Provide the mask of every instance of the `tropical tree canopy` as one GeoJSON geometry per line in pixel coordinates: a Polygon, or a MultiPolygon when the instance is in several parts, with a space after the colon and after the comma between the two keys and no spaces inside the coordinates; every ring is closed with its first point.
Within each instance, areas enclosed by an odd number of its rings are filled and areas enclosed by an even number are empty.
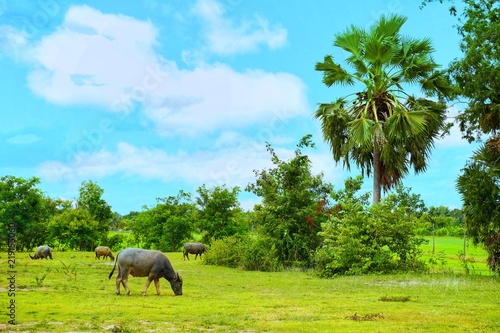
{"type": "MultiPolygon", "coordinates": [[[[463,10],[459,13],[454,1],[450,1],[450,13],[458,18],[457,30],[461,37],[460,48],[464,57],[453,60],[448,69],[450,75],[457,88],[458,95],[467,98],[467,106],[457,118],[464,137],[470,142],[480,138],[485,134],[491,134],[498,144],[500,139],[497,134],[500,130],[500,75],[500,3],[496,0],[463,0],[463,10]]],[[[422,5],[432,2],[437,0],[425,0],[422,5]]]]}
{"type": "Polygon", "coordinates": [[[446,129],[445,118],[446,106],[442,100],[451,95],[452,89],[445,75],[437,70],[439,66],[434,61],[431,56],[433,48],[429,39],[416,39],[401,35],[400,31],[407,18],[398,14],[387,17],[383,16],[367,31],[355,26],[348,27],[345,31],[335,35],[334,46],[341,48],[349,54],[345,61],[350,70],[344,68],[329,55],[325,56],[323,61],[316,64],[316,70],[323,72],[323,83],[329,87],[334,85],[360,87],[358,91],[329,103],[320,104],[315,115],[321,122],[324,137],[331,147],[335,162],[343,161],[344,167],[349,168],[352,159],[366,176],[374,176],[373,202],[380,202],[381,188],[387,191],[399,183],[412,167],[416,173],[425,171],[434,140],[446,129]],[[426,98],[417,98],[404,91],[412,85],[418,86],[426,97],[438,95],[438,102],[426,98]]]}
{"type": "MultiPolygon", "coordinates": [[[[456,94],[466,98],[467,106],[457,117],[463,136],[470,142],[481,139],[485,141],[467,164],[457,180],[457,188],[462,197],[467,235],[477,244],[483,244],[488,252],[488,264],[491,270],[500,274],[500,79],[500,3],[496,0],[463,0],[462,13],[458,12],[453,1],[451,1],[450,13],[457,16],[459,21],[457,29],[462,38],[460,44],[463,57],[452,62],[448,69],[449,75],[457,87],[456,94]]],[[[424,0],[423,5],[437,0],[424,0]]]]}

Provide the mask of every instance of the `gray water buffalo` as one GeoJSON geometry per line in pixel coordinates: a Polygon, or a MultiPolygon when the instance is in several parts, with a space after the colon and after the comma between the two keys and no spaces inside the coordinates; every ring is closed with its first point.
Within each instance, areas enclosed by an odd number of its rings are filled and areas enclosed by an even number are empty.
{"type": "Polygon", "coordinates": [[[115,258],[112,253],[109,247],[103,246],[99,246],[94,249],[95,254],[95,259],[99,259],[99,261],[101,256],[102,256],[104,260],[108,257],[112,260],[115,260],[115,258]]]}
{"type": "Polygon", "coordinates": [[[50,247],[46,245],[41,245],[43,246],[39,246],[36,251],[34,256],[29,255],[31,259],[35,260],[36,259],[46,259],[50,258],[52,261],[52,251],[50,247]]]}
{"type": "Polygon", "coordinates": [[[127,284],[129,274],[135,277],[147,277],[147,279],[142,295],[146,296],[146,292],[151,282],[154,281],[156,289],[158,295],[160,295],[160,290],[159,279],[163,277],[170,282],[173,291],[175,295],[182,295],[182,278],[173,268],[167,257],[161,251],[139,249],[135,248],[126,248],[117,254],[115,264],[109,276],[109,280],[113,274],[118,263],[118,274],[116,280],[116,294],[120,295],[120,283],[122,283],[127,295],[131,294],[127,284]]]}
{"type": "Polygon", "coordinates": [[[201,260],[202,253],[206,252],[207,250],[204,244],[200,243],[186,243],[184,246],[184,250],[183,257],[185,261],[186,257],[189,261],[189,257],[188,254],[195,254],[195,261],[198,255],[199,255],[201,260]]]}

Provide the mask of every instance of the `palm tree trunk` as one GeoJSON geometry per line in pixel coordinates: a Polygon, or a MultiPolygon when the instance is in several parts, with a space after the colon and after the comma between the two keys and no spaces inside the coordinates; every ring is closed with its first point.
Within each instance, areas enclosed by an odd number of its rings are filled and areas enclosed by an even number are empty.
{"type": "Polygon", "coordinates": [[[374,147],[373,154],[373,202],[380,202],[381,198],[381,177],[382,173],[381,170],[380,151],[378,147],[374,147]]]}

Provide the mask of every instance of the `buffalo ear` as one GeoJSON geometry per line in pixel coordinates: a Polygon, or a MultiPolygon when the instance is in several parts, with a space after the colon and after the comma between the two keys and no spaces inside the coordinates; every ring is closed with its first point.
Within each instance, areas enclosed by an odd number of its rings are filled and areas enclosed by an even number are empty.
{"type": "Polygon", "coordinates": [[[174,281],[182,281],[182,279],[178,272],[176,272],[174,279],[174,281]]]}

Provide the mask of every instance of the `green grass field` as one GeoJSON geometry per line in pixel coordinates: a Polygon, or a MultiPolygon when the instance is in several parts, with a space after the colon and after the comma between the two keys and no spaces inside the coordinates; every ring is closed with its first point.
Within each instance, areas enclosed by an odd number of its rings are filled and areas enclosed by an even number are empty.
{"type": "MultiPolygon", "coordinates": [[[[167,253],[168,258],[184,278],[184,295],[175,297],[167,280],[161,279],[162,296],[157,296],[153,285],[149,288],[147,296],[140,296],[146,279],[129,277],[129,285],[133,296],[115,295],[115,275],[108,281],[112,261],[97,261],[91,252],[54,252],[54,260],[30,260],[27,253],[16,253],[16,284],[15,298],[8,296],[8,281],[3,278],[1,296],[3,313],[0,331],[21,332],[500,332],[500,279],[488,273],[484,263],[485,255],[480,249],[470,248],[470,255],[474,257],[476,269],[467,275],[458,257],[462,244],[461,239],[439,238],[436,242],[436,251],[445,251],[440,256],[446,259],[445,265],[435,265],[430,274],[414,275],[384,275],[319,279],[309,272],[291,271],[272,273],[254,272],[204,265],[198,260],[183,261],[181,253],[167,253]],[[8,325],[7,307],[11,299],[15,299],[17,326],[8,325]]],[[[7,254],[0,254],[0,264],[7,269],[7,254]]]]}

